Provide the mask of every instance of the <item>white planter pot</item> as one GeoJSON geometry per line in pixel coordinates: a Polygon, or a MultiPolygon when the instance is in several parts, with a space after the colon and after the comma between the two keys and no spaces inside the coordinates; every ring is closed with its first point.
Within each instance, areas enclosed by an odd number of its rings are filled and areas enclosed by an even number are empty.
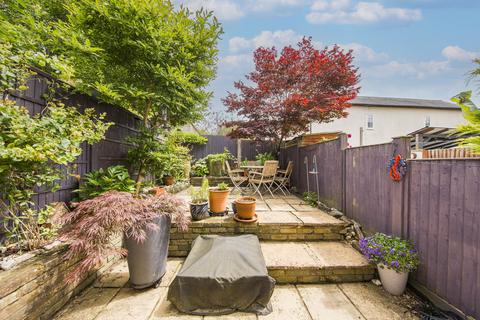
{"type": "Polygon", "coordinates": [[[377,265],[378,269],[383,288],[388,292],[393,295],[401,295],[404,293],[408,279],[408,272],[398,272],[394,270],[383,267],[382,269],[381,265],[377,265]]]}

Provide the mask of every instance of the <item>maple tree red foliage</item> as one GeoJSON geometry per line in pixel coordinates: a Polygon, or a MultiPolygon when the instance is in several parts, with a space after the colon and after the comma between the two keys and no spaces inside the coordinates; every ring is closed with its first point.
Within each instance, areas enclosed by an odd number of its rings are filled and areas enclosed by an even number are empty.
{"type": "Polygon", "coordinates": [[[311,122],[329,122],[335,119],[347,116],[346,108],[350,107],[349,101],[357,96],[359,89],[357,85],[359,80],[358,69],[353,64],[353,58],[352,51],[345,51],[336,46],[319,50],[315,49],[312,43],[312,39],[304,37],[298,44],[298,49],[290,46],[284,47],[279,56],[275,47],[269,48],[260,47],[255,50],[254,55],[255,70],[246,76],[252,86],[240,81],[234,83],[234,87],[239,90],[239,94],[229,92],[226,98],[221,101],[228,107],[228,112],[236,112],[239,119],[224,124],[232,129],[229,136],[235,138],[252,138],[256,140],[272,139],[278,148],[285,139],[307,131],[311,122]]]}

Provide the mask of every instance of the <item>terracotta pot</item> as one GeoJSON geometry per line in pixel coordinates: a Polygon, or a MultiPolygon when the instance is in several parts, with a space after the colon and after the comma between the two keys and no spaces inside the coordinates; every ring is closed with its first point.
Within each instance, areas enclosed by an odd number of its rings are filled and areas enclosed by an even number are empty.
{"type": "Polygon", "coordinates": [[[213,213],[223,213],[226,211],[227,205],[228,197],[230,190],[226,190],[210,189],[209,192],[209,201],[210,211],[213,213]]]}
{"type": "Polygon", "coordinates": [[[161,187],[157,187],[153,188],[150,192],[155,196],[159,196],[165,193],[165,188],[161,187]]]}
{"type": "Polygon", "coordinates": [[[164,176],[163,179],[164,184],[167,186],[173,185],[174,183],[174,177],[172,176],[164,176]]]}
{"type": "Polygon", "coordinates": [[[237,217],[241,219],[248,220],[253,218],[255,214],[256,204],[256,199],[253,197],[243,197],[239,199],[238,198],[235,202],[236,210],[237,217]]]}
{"type": "Polygon", "coordinates": [[[408,278],[408,272],[398,272],[394,270],[389,269],[385,266],[378,264],[378,270],[381,282],[384,289],[388,292],[393,295],[402,295],[404,292],[407,284],[408,278]]]}

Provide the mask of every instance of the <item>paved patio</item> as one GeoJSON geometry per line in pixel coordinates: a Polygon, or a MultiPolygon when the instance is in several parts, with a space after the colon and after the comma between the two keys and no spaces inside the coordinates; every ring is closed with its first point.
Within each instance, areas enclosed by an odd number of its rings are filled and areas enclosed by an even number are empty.
{"type": "Polygon", "coordinates": [[[299,320],[308,319],[336,320],[349,319],[418,319],[402,306],[403,298],[394,297],[388,294],[380,287],[376,286],[370,282],[362,283],[293,285],[277,285],[272,298],[273,313],[267,316],[260,316],[244,313],[237,313],[227,316],[210,317],[192,316],[179,313],[166,299],[168,287],[176,273],[180,269],[183,259],[173,258],[168,261],[167,272],[159,288],[153,288],[139,291],[129,288],[128,279],[128,268],[125,261],[121,261],[114,266],[96,283],[70,302],[54,319],[59,320],[93,320],[120,319],[124,320],[171,319],[271,319],[299,320]]]}
{"type": "MultiPolygon", "coordinates": [[[[292,196],[266,197],[265,201],[258,201],[257,208],[259,219],[255,224],[244,224],[233,221],[231,216],[211,218],[191,224],[189,233],[176,236],[173,232],[169,253],[180,253],[178,257],[169,258],[166,273],[159,288],[139,291],[131,289],[128,282],[128,267],[126,261],[120,261],[103,275],[95,284],[73,300],[57,314],[56,320],[155,319],[285,319],[291,320],[316,319],[328,320],[357,319],[416,319],[404,306],[404,298],[393,297],[371,282],[349,282],[370,280],[373,275],[372,269],[359,253],[341,240],[340,230],[346,226],[344,222],[308,205],[299,198],[292,196]],[[227,316],[210,317],[192,316],[179,313],[166,299],[169,284],[180,269],[191,242],[197,235],[204,233],[227,234],[256,233],[262,241],[261,245],[270,275],[277,279],[277,283],[291,283],[276,286],[272,299],[273,313],[267,316],[257,316],[253,314],[237,313],[227,316]],[[268,238],[274,235],[274,239],[268,238]]],[[[188,201],[188,193],[182,192],[178,195],[188,201]]],[[[236,199],[237,195],[230,195],[230,200],[236,199]]]]}

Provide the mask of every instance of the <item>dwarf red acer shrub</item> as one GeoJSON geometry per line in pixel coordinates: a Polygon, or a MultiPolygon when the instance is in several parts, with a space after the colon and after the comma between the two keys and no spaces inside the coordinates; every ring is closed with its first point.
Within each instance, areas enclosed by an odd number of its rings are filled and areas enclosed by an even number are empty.
{"type": "Polygon", "coordinates": [[[359,89],[357,85],[359,78],[356,67],[352,65],[353,57],[351,51],[345,52],[337,46],[320,50],[314,48],[310,38],[304,38],[298,45],[298,50],[290,46],[284,47],[279,56],[275,48],[258,48],[254,53],[255,70],[245,77],[253,84],[250,85],[240,81],[234,83],[235,88],[239,90],[238,94],[229,92],[223,103],[228,107],[228,111],[237,113],[239,120],[226,122],[227,127],[232,127],[233,131],[228,135],[238,138],[253,138],[257,140],[271,139],[276,142],[278,147],[284,139],[306,131],[311,122],[328,122],[347,115],[345,109],[350,106],[348,102],[356,96],[359,89]]]}
{"type": "Polygon", "coordinates": [[[123,234],[134,239],[139,242],[143,242],[146,238],[146,229],[155,229],[159,227],[152,221],[157,217],[163,215],[169,215],[178,225],[181,230],[187,229],[189,222],[185,202],[169,194],[164,194],[157,197],[150,196],[142,199],[136,198],[130,193],[114,191],[109,191],[97,197],[80,202],[74,210],[66,214],[63,218],[65,226],[61,233],[61,239],[68,242],[69,246],[63,258],[67,260],[78,258],[82,259],[79,263],[69,274],[66,280],[71,283],[78,279],[87,272],[100,265],[104,258],[111,255],[120,255],[125,256],[127,253],[125,249],[114,246],[111,242],[113,236],[123,234]]]}

